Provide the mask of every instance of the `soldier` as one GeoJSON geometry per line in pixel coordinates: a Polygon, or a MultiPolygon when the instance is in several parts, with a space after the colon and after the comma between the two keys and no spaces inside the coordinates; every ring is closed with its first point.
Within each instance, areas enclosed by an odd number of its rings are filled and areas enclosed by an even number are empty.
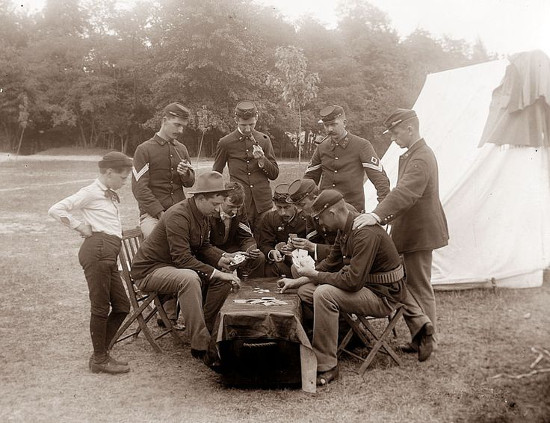
{"type": "Polygon", "coordinates": [[[280,184],[275,187],[273,198],[276,209],[266,213],[260,224],[259,239],[259,247],[266,257],[265,276],[269,277],[280,276],[290,276],[291,272],[290,267],[292,264],[291,256],[293,248],[289,242],[291,238],[298,237],[305,238],[306,225],[304,216],[302,212],[298,210],[296,206],[287,202],[289,184],[280,184]]]}
{"type": "MultiPolygon", "coordinates": [[[[149,236],[160,218],[170,207],[186,198],[183,187],[192,187],[195,181],[195,173],[190,163],[190,158],[187,148],[177,140],[178,136],[188,124],[190,111],[179,103],[171,103],[164,108],[161,127],[154,137],[140,144],[135,151],[132,184],[132,191],[138,203],[140,214],[140,227],[145,238],[149,236]]],[[[177,311],[176,300],[162,297],[162,300],[169,318],[178,330],[184,330],[184,326],[177,323],[177,311]]],[[[163,320],[157,319],[158,326],[164,326],[163,320]]]]}
{"type": "Polygon", "coordinates": [[[313,179],[318,185],[320,180],[320,190],[329,189],[336,189],[342,193],[346,202],[352,205],[359,211],[363,211],[365,207],[365,202],[363,185],[364,173],[376,188],[379,203],[390,191],[389,181],[371,144],[368,140],[361,138],[350,133],[346,129],[346,119],[343,107],[334,105],[323,108],[319,113],[327,135],[318,145],[304,174],[304,178],[313,179]]]}
{"type": "Polygon", "coordinates": [[[230,182],[226,184],[227,196],[214,215],[210,217],[211,230],[210,231],[210,240],[211,244],[226,252],[225,256],[231,258],[237,253],[242,252],[246,254],[247,259],[243,266],[237,268],[238,277],[264,277],[264,272],[265,256],[257,247],[257,243],[252,234],[244,208],[244,190],[241,184],[237,182],[230,182]]]}
{"type": "MultiPolygon", "coordinates": [[[[392,227],[391,235],[399,253],[403,255],[407,278],[408,289],[435,327],[436,323],[436,309],[435,298],[431,282],[432,251],[447,245],[449,237],[446,218],[439,197],[438,170],[436,157],[419,133],[419,121],[415,111],[407,109],[397,109],[383,122],[387,129],[384,133],[391,133],[392,141],[402,148],[407,148],[407,152],[400,156],[397,185],[388,195],[371,213],[364,214],[357,218],[354,227],[391,223],[392,227]]],[[[415,352],[418,348],[418,343],[413,339],[411,344],[402,348],[406,352],[415,352]]]]}
{"type": "Polygon", "coordinates": [[[278,177],[279,171],[271,142],[268,136],[254,129],[258,118],[258,112],[254,103],[250,101],[242,101],[235,107],[235,121],[237,129],[219,140],[214,159],[213,170],[222,173],[227,163],[231,181],[241,182],[245,190],[245,208],[251,227],[254,232],[262,216],[268,211],[272,209],[271,190],[269,180],[274,180],[278,177]]]}

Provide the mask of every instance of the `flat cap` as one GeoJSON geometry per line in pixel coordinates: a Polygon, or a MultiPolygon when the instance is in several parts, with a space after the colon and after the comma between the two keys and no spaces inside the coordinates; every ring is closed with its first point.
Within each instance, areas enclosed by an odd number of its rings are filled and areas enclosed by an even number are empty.
{"type": "Polygon", "coordinates": [[[383,122],[386,129],[383,134],[389,133],[388,132],[401,123],[405,121],[416,117],[417,116],[415,111],[410,109],[397,109],[383,122]]]}
{"type": "Polygon", "coordinates": [[[343,195],[337,190],[328,189],[321,192],[312,205],[311,208],[312,209],[311,214],[312,217],[316,217],[320,215],[324,211],[329,208],[343,199],[343,195]]]}
{"type": "Polygon", "coordinates": [[[237,104],[237,105],[235,109],[235,116],[247,119],[254,117],[258,115],[258,111],[254,102],[250,101],[242,101],[237,104]]]}
{"type": "Polygon", "coordinates": [[[341,106],[335,105],[331,105],[321,109],[320,114],[321,121],[324,123],[332,122],[333,121],[337,118],[343,115],[345,115],[344,110],[341,106]]]}
{"type": "Polygon", "coordinates": [[[317,187],[316,183],[311,179],[297,179],[290,184],[288,190],[289,195],[287,199],[287,203],[297,203],[301,201],[308,195],[314,191],[317,187]]]}
{"type": "Polygon", "coordinates": [[[133,164],[132,159],[120,152],[112,151],[103,156],[101,160],[97,163],[99,168],[111,168],[113,169],[126,167],[131,168],[133,164]]]}
{"type": "Polygon", "coordinates": [[[273,201],[276,203],[287,203],[287,199],[289,194],[288,192],[289,184],[280,184],[275,187],[273,195],[273,201]]]}
{"type": "Polygon", "coordinates": [[[196,179],[193,189],[188,192],[191,194],[218,193],[223,193],[229,191],[226,187],[223,175],[216,171],[209,171],[199,175],[196,179]]]}
{"type": "Polygon", "coordinates": [[[163,110],[164,116],[171,117],[178,117],[184,119],[189,119],[190,113],[189,109],[177,102],[175,102],[167,105],[163,110]]]}

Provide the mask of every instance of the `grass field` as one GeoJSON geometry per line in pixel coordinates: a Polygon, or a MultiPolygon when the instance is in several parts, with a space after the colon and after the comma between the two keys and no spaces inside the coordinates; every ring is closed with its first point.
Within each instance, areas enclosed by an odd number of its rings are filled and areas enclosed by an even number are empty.
{"type": "MultiPolygon", "coordinates": [[[[143,337],[115,347],[116,356],[129,359],[132,370],[129,374],[117,376],[90,373],[86,366],[92,348],[89,336],[89,303],[86,283],[76,258],[81,238],[47,216],[47,210],[54,203],[84,186],[96,177],[96,164],[89,161],[41,161],[21,159],[0,163],[0,207],[1,291],[0,336],[2,340],[0,378],[0,422],[293,422],[550,422],[550,372],[517,379],[493,376],[526,374],[537,355],[531,352],[531,347],[550,347],[550,283],[534,289],[437,292],[439,349],[427,362],[419,363],[414,356],[400,354],[405,366],[395,367],[380,356],[362,379],[354,371],[358,363],[343,359],[340,379],[312,395],[296,390],[244,390],[223,388],[217,375],[189,355],[189,344],[176,347],[168,337],[160,341],[165,354],[155,354],[143,337]]],[[[121,192],[124,225],[128,229],[137,225],[137,206],[127,185],[121,192]]],[[[305,165],[281,164],[280,183],[292,180],[303,172],[305,165]]],[[[407,341],[407,329],[402,321],[398,326],[398,342],[407,341]]],[[[543,360],[536,368],[550,368],[550,360],[543,360]]]]}

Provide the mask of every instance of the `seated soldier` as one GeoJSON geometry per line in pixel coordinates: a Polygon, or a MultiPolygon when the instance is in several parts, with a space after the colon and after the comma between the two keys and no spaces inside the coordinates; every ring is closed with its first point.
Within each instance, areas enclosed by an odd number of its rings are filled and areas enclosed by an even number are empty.
{"type": "Polygon", "coordinates": [[[210,227],[208,219],[224,201],[227,192],[222,175],[217,172],[212,171],[204,173],[197,177],[194,190],[189,192],[195,196],[177,203],[164,213],[151,233],[141,245],[132,263],[131,274],[139,288],[144,292],[155,291],[161,294],[177,294],[182,314],[185,320],[191,346],[191,355],[204,360],[210,340],[210,335],[218,313],[233,286],[239,283],[239,277],[219,270],[228,268],[231,259],[223,257],[223,251],[209,243],[209,231],[210,227]]]}
{"type": "Polygon", "coordinates": [[[289,184],[280,184],[275,187],[273,199],[276,209],[268,212],[260,222],[259,247],[266,257],[265,272],[265,277],[290,276],[291,273],[290,267],[292,263],[291,255],[293,248],[289,241],[290,238],[298,237],[305,238],[306,225],[303,213],[297,209],[295,205],[287,203],[289,184]]]}
{"type": "MultiPolygon", "coordinates": [[[[317,263],[321,261],[327,256],[329,251],[335,240],[337,233],[336,231],[329,231],[320,225],[318,218],[311,217],[311,205],[317,197],[319,193],[318,187],[312,179],[297,179],[291,183],[288,190],[289,194],[287,202],[295,205],[298,209],[303,211],[306,219],[306,238],[301,238],[297,237],[292,240],[293,247],[307,250],[317,263]]],[[[357,211],[354,206],[346,202],[346,207],[351,211],[357,211]]]]}
{"type": "Polygon", "coordinates": [[[224,256],[232,259],[238,253],[244,253],[246,260],[243,265],[238,267],[237,270],[239,277],[264,277],[264,272],[265,256],[258,248],[248,221],[244,204],[245,195],[244,190],[241,184],[237,182],[229,182],[225,186],[228,191],[224,202],[220,205],[215,214],[209,218],[211,226],[210,237],[211,244],[226,252],[224,256]]]}
{"type": "Polygon", "coordinates": [[[404,303],[415,323],[415,327],[408,326],[419,345],[418,355],[419,361],[424,361],[430,356],[433,348],[433,325],[410,295],[405,284],[405,276],[400,257],[391,239],[384,229],[378,225],[352,230],[353,220],[360,214],[347,209],[341,193],[335,190],[325,190],[319,195],[312,205],[312,216],[318,216],[320,225],[331,231],[339,231],[336,240],[328,255],[315,269],[304,267],[297,270],[301,277],[297,279],[285,279],[281,280],[282,290],[299,287],[298,293],[303,303],[313,308],[314,316],[313,347],[318,363],[317,385],[323,385],[337,378],[339,373],[337,357],[339,312],[378,317],[384,317],[389,315],[399,303],[404,303]]]}

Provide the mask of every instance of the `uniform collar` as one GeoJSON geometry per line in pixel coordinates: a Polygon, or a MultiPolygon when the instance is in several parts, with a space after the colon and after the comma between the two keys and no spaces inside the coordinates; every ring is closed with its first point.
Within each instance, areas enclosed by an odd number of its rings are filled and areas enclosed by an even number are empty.
{"type": "Polygon", "coordinates": [[[202,222],[206,220],[208,218],[203,213],[202,214],[198,208],[197,208],[195,199],[196,198],[192,197],[188,199],[188,203],[191,211],[197,221],[202,222]]]}
{"type": "Polygon", "coordinates": [[[415,151],[426,145],[425,139],[421,138],[417,141],[409,148],[407,150],[404,154],[399,157],[401,158],[405,158],[415,151]]]}
{"type": "Polygon", "coordinates": [[[333,149],[338,145],[345,149],[349,143],[349,133],[346,131],[342,138],[341,138],[336,142],[331,138],[331,148],[333,149]]]}
{"type": "Polygon", "coordinates": [[[165,140],[165,139],[161,137],[159,133],[156,133],[153,139],[160,145],[163,146],[167,143],[169,143],[173,145],[175,145],[175,140],[165,140]]]}
{"type": "Polygon", "coordinates": [[[352,232],[353,224],[354,220],[360,213],[353,211],[350,210],[343,232],[345,236],[347,236],[352,232]]]}

